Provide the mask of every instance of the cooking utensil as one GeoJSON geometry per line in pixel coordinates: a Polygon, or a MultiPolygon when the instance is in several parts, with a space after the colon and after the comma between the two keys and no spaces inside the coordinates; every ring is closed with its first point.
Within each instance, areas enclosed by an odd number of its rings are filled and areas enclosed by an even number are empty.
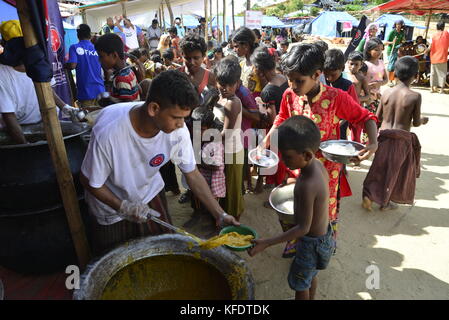
{"type": "Polygon", "coordinates": [[[349,164],[351,159],[357,156],[359,151],[360,151],[366,147],[364,145],[353,141],[345,140],[327,140],[320,143],[320,148],[325,158],[331,161],[340,163],[345,164],[349,164]],[[338,145],[342,146],[346,145],[350,145],[355,148],[355,153],[329,152],[329,147],[333,145],[338,145]]]}
{"type": "MultiPolygon", "coordinates": [[[[188,236],[194,239],[196,242],[201,243],[204,241],[200,238],[192,234],[191,234],[184,230],[180,228],[170,224],[157,218],[153,215],[150,212],[147,216],[147,218],[171,230],[181,234],[184,235],[188,236]]],[[[156,210],[150,209],[151,211],[155,211],[156,210]]]]}

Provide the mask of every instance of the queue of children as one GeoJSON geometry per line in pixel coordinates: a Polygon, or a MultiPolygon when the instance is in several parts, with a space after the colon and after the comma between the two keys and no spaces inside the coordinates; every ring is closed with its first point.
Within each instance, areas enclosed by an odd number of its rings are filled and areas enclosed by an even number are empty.
{"type": "MultiPolygon", "coordinates": [[[[414,134],[409,132],[411,123],[415,126],[427,123],[428,119],[420,117],[421,97],[408,88],[418,73],[417,59],[407,57],[399,58],[395,65],[395,73],[399,84],[381,96],[380,87],[388,82],[387,73],[382,59],[383,43],[375,37],[367,39],[363,46],[363,54],[357,51],[350,54],[346,63],[342,50],[328,48],[324,40],[313,44],[300,43],[287,51],[288,42],[282,41],[280,51],[270,50],[277,46],[267,38],[262,45],[253,30],[241,26],[232,34],[228,42],[215,47],[198,33],[187,33],[179,40],[176,28],[170,28],[170,35],[161,35],[158,48],[150,52],[146,49],[136,49],[126,54],[129,60],[126,64],[122,38],[112,33],[104,35],[96,41],[95,46],[104,70],[113,70],[110,91],[114,102],[146,100],[150,91],[152,79],[156,79],[167,70],[174,70],[190,82],[196,93],[200,105],[189,115],[184,115],[192,144],[195,145],[195,123],[200,124],[200,137],[213,128],[220,133],[207,141],[200,140],[198,167],[214,198],[226,212],[223,216],[218,215],[219,209],[203,196],[188,189],[179,202],[191,201],[194,212],[186,227],[196,224],[200,216],[209,210],[213,218],[231,216],[228,222],[236,224],[245,210],[244,197],[246,192],[262,192],[264,177],[258,173],[256,188],[252,187],[252,173],[248,162],[249,132],[269,131],[258,147],[269,148],[274,132],[278,131],[279,164],[275,174],[266,177],[266,186],[295,183],[294,199],[295,225],[280,221],[284,233],[274,238],[254,240],[255,246],[248,252],[252,256],[274,244],[287,242],[282,256],[286,258],[294,257],[288,278],[289,285],[295,291],[297,299],[313,299],[317,285],[316,276],[319,270],[325,269],[336,249],[336,238],[341,198],[352,194],[342,164],[327,160],[319,150],[320,141],[348,139],[347,132],[350,127],[352,141],[364,141],[365,147],[354,161],[359,162],[369,158],[379,149],[363,187],[363,207],[372,211],[372,202],[380,203],[381,209],[393,208],[394,203],[410,203],[414,196],[414,180],[419,174],[419,142],[414,134]],[[217,90],[217,104],[213,106],[203,104],[212,90],[217,90]],[[386,164],[391,174],[384,175],[383,169],[386,164]],[[382,187],[386,184],[390,186],[388,193],[382,187]],[[390,152],[396,148],[402,152],[390,152]],[[361,139],[363,130],[366,137],[361,139]]],[[[174,166],[166,162],[160,172],[165,183],[165,191],[180,193],[174,166]]]]}

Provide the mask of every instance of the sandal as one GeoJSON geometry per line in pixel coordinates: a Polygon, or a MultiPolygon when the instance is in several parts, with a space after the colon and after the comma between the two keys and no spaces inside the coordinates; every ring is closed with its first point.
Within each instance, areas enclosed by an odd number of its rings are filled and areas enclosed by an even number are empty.
{"type": "Polygon", "coordinates": [[[192,191],[188,190],[182,194],[181,195],[179,199],[178,200],[179,203],[182,204],[189,202],[191,198],[191,192],[192,191]]]}

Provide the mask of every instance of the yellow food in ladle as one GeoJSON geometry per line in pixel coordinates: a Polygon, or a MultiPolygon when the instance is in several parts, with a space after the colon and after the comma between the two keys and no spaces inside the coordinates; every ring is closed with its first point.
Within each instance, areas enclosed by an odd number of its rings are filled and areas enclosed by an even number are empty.
{"type": "Polygon", "coordinates": [[[222,245],[228,245],[238,247],[246,246],[251,244],[251,240],[254,239],[254,235],[242,235],[236,232],[231,232],[221,235],[215,236],[205,241],[200,243],[200,247],[203,249],[212,249],[222,245]]]}

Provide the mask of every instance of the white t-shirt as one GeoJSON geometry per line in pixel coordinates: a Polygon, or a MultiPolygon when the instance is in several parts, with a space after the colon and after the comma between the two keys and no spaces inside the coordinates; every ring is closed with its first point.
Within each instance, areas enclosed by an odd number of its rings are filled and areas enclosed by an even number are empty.
{"type": "Polygon", "coordinates": [[[129,28],[123,27],[123,33],[125,34],[126,40],[126,46],[131,49],[134,49],[139,48],[139,44],[138,40],[136,27],[132,28],[134,27],[129,28]]]}
{"type": "MultiPolygon", "coordinates": [[[[19,124],[31,124],[41,122],[41,117],[38,101],[33,83],[26,73],[17,71],[12,67],[0,64],[0,113],[15,113],[19,124]]],[[[0,115],[0,128],[3,128],[5,125],[2,117],[0,115]]]]}
{"type": "MultiPolygon", "coordinates": [[[[159,172],[160,168],[171,159],[175,162],[183,173],[192,172],[196,167],[194,153],[188,130],[186,126],[167,134],[161,131],[154,138],[142,138],[135,132],[130,121],[129,112],[132,107],[141,105],[142,103],[129,102],[131,103],[121,103],[110,106],[101,111],[92,130],[90,142],[81,169],[83,174],[88,178],[91,187],[98,188],[105,185],[121,200],[137,201],[148,203],[164,188],[164,182],[159,172]]],[[[86,191],[86,199],[91,213],[96,216],[98,223],[104,225],[112,224],[122,220],[115,210],[98,200],[91,194],[86,191]]]]}

